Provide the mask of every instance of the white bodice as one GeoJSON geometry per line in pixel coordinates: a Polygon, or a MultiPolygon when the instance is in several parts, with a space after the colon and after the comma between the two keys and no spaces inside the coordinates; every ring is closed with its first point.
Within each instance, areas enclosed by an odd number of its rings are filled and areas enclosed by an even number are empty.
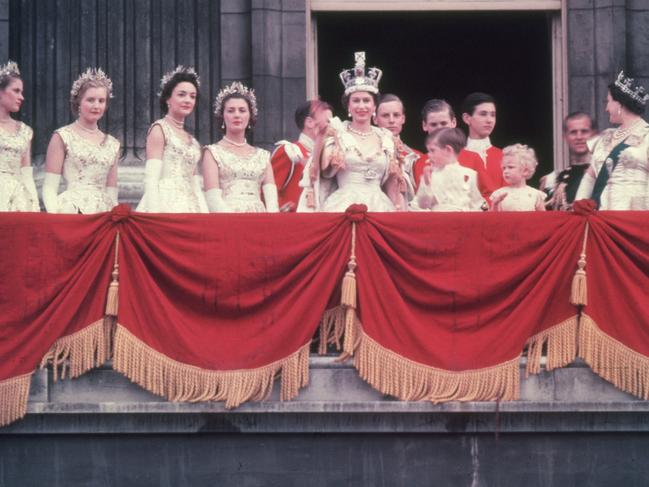
{"type": "Polygon", "coordinates": [[[20,175],[21,160],[28,149],[33,135],[32,129],[24,123],[19,122],[19,127],[15,134],[0,128],[0,173],[7,174],[17,177],[20,175]]]}
{"type": "Polygon", "coordinates": [[[109,211],[114,203],[106,191],[107,178],[112,165],[116,163],[120,145],[115,138],[107,134],[102,142],[98,144],[84,138],[69,125],[61,128],[56,131],[63,141],[66,153],[63,165],[63,175],[68,188],[58,196],[60,213],[79,213],[88,214],[109,211]]]}
{"type": "Polygon", "coordinates": [[[621,152],[615,170],[612,166],[613,161],[608,157],[611,151],[620,142],[613,139],[614,128],[605,130],[594,145],[592,161],[597,174],[605,163],[609,172],[609,178],[600,198],[600,210],[649,210],[649,125],[642,123],[624,140],[629,146],[621,152]]]}
{"type": "Polygon", "coordinates": [[[347,129],[349,122],[344,122],[337,134],[338,145],[332,136],[325,141],[325,147],[329,150],[341,150],[345,166],[335,174],[337,189],[330,194],[323,203],[322,210],[334,212],[344,211],[352,204],[365,204],[369,211],[377,211],[382,212],[395,210],[395,206],[382,188],[388,177],[391,161],[396,159],[394,140],[391,133],[383,128],[371,127],[380,143],[377,150],[369,153],[364,153],[359,146],[355,138],[347,129]]]}

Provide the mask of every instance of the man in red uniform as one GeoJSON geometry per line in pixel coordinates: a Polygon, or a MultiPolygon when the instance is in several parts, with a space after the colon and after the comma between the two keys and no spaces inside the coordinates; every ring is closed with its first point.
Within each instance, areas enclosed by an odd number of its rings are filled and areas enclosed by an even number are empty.
{"type": "Polygon", "coordinates": [[[295,122],[301,132],[296,142],[289,142],[285,140],[277,142],[271,158],[275,181],[278,189],[278,196],[280,211],[287,212],[295,212],[302,189],[299,184],[303,172],[304,166],[312,151],[316,134],[324,129],[333,112],[332,108],[328,103],[318,100],[309,100],[298,107],[295,112],[295,122]]]}
{"type": "MultiPolygon", "coordinates": [[[[455,113],[449,103],[441,99],[432,99],[427,101],[421,111],[422,129],[425,133],[430,134],[437,129],[446,127],[451,128],[455,128],[457,124],[455,113]]],[[[429,163],[427,154],[422,154],[414,164],[412,174],[413,183],[416,191],[418,188],[424,169],[429,163]]]]}
{"type": "Polygon", "coordinates": [[[407,198],[409,202],[414,197],[416,189],[414,188],[412,174],[414,164],[423,154],[405,144],[402,140],[400,135],[406,120],[406,116],[402,100],[396,95],[387,93],[382,95],[379,100],[374,118],[374,123],[378,126],[388,130],[394,135],[397,153],[402,169],[407,180],[407,198]]]}
{"type": "Polygon", "coordinates": [[[501,163],[502,159],[502,149],[492,146],[490,136],[496,125],[496,108],[495,99],[490,95],[484,93],[476,92],[467,96],[462,105],[462,119],[468,128],[468,134],[467,147],[458,155],[458,160],[461,165],[474,170],[478,173],[478,185],[481,193],[487,201],[493,191],[505,185],[502,175],[501,163]]]}

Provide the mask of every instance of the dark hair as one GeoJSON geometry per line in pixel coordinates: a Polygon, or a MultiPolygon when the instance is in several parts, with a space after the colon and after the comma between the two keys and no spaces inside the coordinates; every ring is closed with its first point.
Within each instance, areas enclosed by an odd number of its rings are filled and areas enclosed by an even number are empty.
{"type": "Polygon", "coordinates": [[[597,130],[596,124],[590,115],[584,112],[580,111],[574,111],[567,115],[564,120],[562,125],[564,133],[567,129],[568,122],[574,120],[584,118],[588,119],[590,126],[591,130],[597,130]]]}
{"type": "Polygon", "coordinates": [[[426,144],[433,143],[441,147],[451,146],[455,153],[459,154],[462,149],[466,146],[466,137],[463,131],[458,128],[443,127],[435,130],[426,136],[425,139],[426,144]]]}
{"type": "Polygon", "coordinates": [[[352,92],[348,94],[344,94],[341,98],[341,102],[344,110],[347,111],[348,109],[349,100],[352,95],[359,92],[365,92],[371,95],[374,101],[376,107],[377,106],[378,108],[378,102],[380,95],[380,93],[373,93],[368,91],[362,90],[357,90],[359,91],[352,92]]]}
{"type": "Polygon", "coordinates": [[[422,122],[426,122],[426,120],[428,113],[436,113],[446,111],[448,111],[449,115],[451,119],[457,118],[453,109],[449,103],[445,100],[441,99],[431,99],[426,102],[421,110],[421,116],[422,122]]]}
{"type": "Polygon", "coordinates": [[[642,115],[645,110],[645,106],[641,103],[633,99],[620,90],[614,83],[608,84],[608,89],[612,99],[617,102],[618,102],[625,108],[631,112],[637,115],[642,115]]]}
{"type": "Polygon", "coordinates": [[[380,105],[384,103],[393,102],[399,102],[401,105],[403,114],[405,114],[405,107],[402,100],[396,95],[391,93],[387,93],[381,95],[376,105],[377,110],[380,105]]]}
{"type": "Polygon", "coordinates": [[[185,72],[179,72],[174,74],[172,78],[164,85],[160,94],[160,109],[162,114],[165,115],[168,113],[168,108],[167,103],[175,87],[182,82],[189,82],[196,88],[197,96],[199,91],[198,78],[196,74],[185,72]]]}
{"type": "Polygon", "coordinates": [[[462,103],[461,108],[461,113],[464,114],[473,115],[476,107],[477,106],[484,103],[491,103],[496,104],[494,97],[488,94],[480,92],[475,92],[470,94],[466,97],[462,103]]]}
{"type": "Polygon", "coordinates": [[[22,78],[18,75],[11,73],[1,78],[0,79],[0,90],[5,90],[13,80],[22,80],[22,78]]]}
{"type": "Polygon", "coordinates": [[[297,127],[301,130],[305,129],[304,128],[305,121],[307,117],[313,117],[317,111],[326,110],[334,111],[330,104],[324,101],[318,100],[308,100],[297,107],[295,114],[295,122],[297,127]]]}
{"type": "Polygon", "coordinates": [[[224,119],[224,112],[226,104],[229,100],[234,99],[241,99],[245,101],[249,111],[250,116],[248,125],[246,128],[246,133],[248,133],[255,125],[257,119],[253,114],[251,103],[245,96],[239,93],[233,93],[224,97],[220,107],[219,113],[216,113],[215,116],[218,128],[225,134],[224,119]]]}

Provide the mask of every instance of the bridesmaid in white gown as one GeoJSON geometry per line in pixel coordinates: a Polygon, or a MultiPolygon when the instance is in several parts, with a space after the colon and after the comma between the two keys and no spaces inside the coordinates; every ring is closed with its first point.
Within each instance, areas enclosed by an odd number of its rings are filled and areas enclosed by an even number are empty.
{"type": "Polygon", "coordinates": [[[335,117],[331,120],[324,139],[320,138],[313,153],[314,157],[310,167],[313,172],[319,167],[319,174],[314,178],[316,186],[314,194],[318,195],[312,203],[317,211],[334,212],[343,212],[352,204],[365,204],[369,211],[386,212],[406,209],[405,201],[401,192],[404,180],[397,162],[396,148],[393,135],[388,130],[372,126],[371,121],[375,111],[378,93],[378,83],[382,74],[378,68],[365,69],[365,54],[361,52],[356,54],[356,68],[343,71],[340,76],[345,88],[342,105],[348,110],[351,120],[342,122],[335,117]]]}
{"type": "Polygon", "coordinates": [[[33,132],[30,127],[11,118],[11,114],[19,111],[23,101],[23,84],[17,64],[11,61],[0,67],[0,211],[39,211],[39,204],[33,177],[33,169],[31,165],[31,144],[33,132]]]}
{"type": "Polygon", "coordinates": [[[147,212],[180,213],[207,213],[207,207],[197,172],[200,155],[200,145],[196,139],[184,129],[184,121],[194,110],[200,82],[198,76],[192,67],[179,66],[173,71],[167,74],[161,79],[160,107],[164,117],[151,125],[146,142],[145,191],[136,211],[147,212]]]}
{"type": "Polygon", "coordinates": [[[649,210],[649,125],[642,117],[649,97],[644,88],[620,72],[616,80],[609,85],[606,109],[611,123],[619,125],[617,128],[604,130],[592,146],[592,154],[591,165],[584,175],[575,199],[594,198],[600,210],[649,210]]]}
{"type": "Polygon", "coordinates": [[[203,154],[203,170],[207,202],[211,212],[278,212],[278,195],[268,151],[248,144],[246,134],[253,127],[257,117],[257,105],[254,91],[239,82],[234,82],[219,92],[215,100],[214,109],[217,122],[225,134],[219,142],[205,147],[203,154]]]}
{"type": "Polygon", "coordinates": [[[71,111],[78,116],[76,121],[55,131],[49,143],[46,159],[46,173],[42,191],[44,205],[49,213],[76,213],[89,214],[110,211],[118,202],[117,179],[117,166],[120,144],[115,138],[102,132],[98,127],[98,123],[105,113],[109,100],[112,96],[112,82],[101,69],[88,68],[74,83],[71,90],[71,111]],[[62,173],[67,184],[67,189],[63,193],[57,194],[62,173]]]}

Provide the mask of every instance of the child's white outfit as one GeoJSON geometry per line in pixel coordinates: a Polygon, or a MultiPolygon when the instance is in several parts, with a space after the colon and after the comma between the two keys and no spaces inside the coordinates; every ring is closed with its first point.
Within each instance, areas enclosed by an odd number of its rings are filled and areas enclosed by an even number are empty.
{"type": "Polygon", "coordinates": [[[461,165],[456,161],[441,167],[433,167],[430,184],[426,184],[423,177],[416,195],[417,206],[421,209],[430,209],[434,211],[481,211],[485,203],[477,185],[477,172],[461,165]]]}
{"type": "Polygon", "coordinates": [[[541,191],[529,186],[517,187],[505,186],[493,192],[491,196],[492,201],[496,200],[501,194],[508,194],[500,203],[499,206],[500,211],[534,211],[543,206],[546,195],[541,191]]]}

